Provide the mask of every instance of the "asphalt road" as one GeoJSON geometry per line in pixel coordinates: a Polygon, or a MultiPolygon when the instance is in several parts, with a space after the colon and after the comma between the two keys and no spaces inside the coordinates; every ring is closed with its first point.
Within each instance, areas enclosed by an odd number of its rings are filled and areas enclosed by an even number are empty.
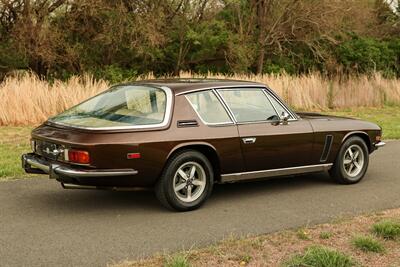
{"type": "Polygon", "coordinates": [[[392,208],[400,207],[400,142],[388,142],[387,146],[371,155],[370,167],[364,180],[356,185],[346,186],[333,184],[325,174],[312,175],[249,183],[221,185],[216,186],[212,196],[201,210],[185,213],[176,213],[165,210],[159,205],[152,192],[123,192],[72,190],[63,190],[55,181],[44,178],[27,179],[0,183],[0,266],[102,266],[123,260],[146,256],[156,252],[170,251],[209,244],[232,234],[237,235],[260,234],[305,225],[325,222],[338,217],[392,208]]]}

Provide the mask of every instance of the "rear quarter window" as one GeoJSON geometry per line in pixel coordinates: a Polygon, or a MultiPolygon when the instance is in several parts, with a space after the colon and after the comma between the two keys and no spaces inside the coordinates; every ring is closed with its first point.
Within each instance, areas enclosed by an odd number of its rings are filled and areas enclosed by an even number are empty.
{"type": "Polygon", "coordinates": [[[210,91],[204,91],[187,94],[186,97],[195,111],[203,122],[207,124],[221,124],[232,123],[232,122],[227,112],[219,100],[214,93],[215,92],[208,90],[210,91]]]}

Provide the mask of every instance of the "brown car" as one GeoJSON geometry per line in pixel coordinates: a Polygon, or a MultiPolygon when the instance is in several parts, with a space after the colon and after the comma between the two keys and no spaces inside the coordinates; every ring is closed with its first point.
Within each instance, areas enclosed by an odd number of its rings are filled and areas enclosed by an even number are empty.
{"type": "Polygon", "coordinates": [[[212,190],[214,184],[315,172],[328,171],[333,179],[342,184],[358,183],[366,173],[370,153],[386,144],[381,141],[381,128],[373,123],[352,119],[308,113],[295,113],[270,89],[262,84],[253,82],[222,80],[151,80],[113,86],[108,90],[50,119],[33,131],[31,140],[33,152],[22,156],[23,167],[27,173],[45,173],[60,182],[64,188],[126,189],[137,187],[155,187],[156,196],[165,207],[182,211],[195,209],[205,202],[212,190]]]}

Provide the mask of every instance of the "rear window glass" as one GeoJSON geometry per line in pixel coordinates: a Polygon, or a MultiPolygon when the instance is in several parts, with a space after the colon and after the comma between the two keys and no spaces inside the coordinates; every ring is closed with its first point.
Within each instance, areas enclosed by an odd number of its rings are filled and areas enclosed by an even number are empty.
{"type": "Polygon", "coordinates": [[[51,122],[66,124],[72,126],[96,128],[109,127],[132,126],[138,126],[155,125],[163,123],[165,116],[167,99],[166,92],[162,89],[146,86],[130,86],[117,86],[74,107],[50,119],[51,122]]]}

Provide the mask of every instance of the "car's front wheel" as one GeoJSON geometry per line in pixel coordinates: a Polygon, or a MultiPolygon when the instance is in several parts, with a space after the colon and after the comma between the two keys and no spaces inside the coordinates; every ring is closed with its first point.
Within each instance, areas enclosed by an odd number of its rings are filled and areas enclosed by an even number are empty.
{"type": "Polygon", "coordinates": [[[334,164],[330,172],[332,178],[339,183],[344,184],[353,184],[359,182],[364,176],[367,170],[369,162],[369,155],[367,146],[364,140],[359,137],[355,136],[351,137],[344,142],[338,154],[334,164]]]}
{"type": "Polygon", "coordinates": [[[212,166],[206,156],[197,151],[191,150],[186,150],[174,155],[168,162],[166,167],[156,185],[155,191],[158,199],[165,207],[180,211],[186,211],[195,209],[201,206],[206,200],[211,193],[214,179],[214,174],[212,166]]]}

